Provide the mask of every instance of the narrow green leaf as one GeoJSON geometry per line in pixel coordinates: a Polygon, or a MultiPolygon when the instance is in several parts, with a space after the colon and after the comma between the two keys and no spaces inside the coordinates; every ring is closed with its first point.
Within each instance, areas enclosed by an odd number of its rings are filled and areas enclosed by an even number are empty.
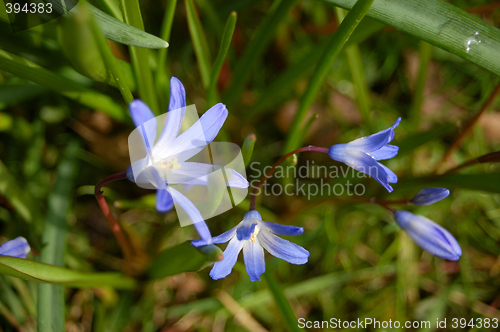
{"type": "Polygon", "coordinates": [[[291,151],[299,147],[301,143],[299,133],[303,125],[303,121],[317,94],[323,82],[335,59],[359,23],[363,18],[370,7],[374,0],[359,0],[341,23],[337,30],[332,36],[329,44],[316,67],[305,92],[300,101],[299,108],[295,117],[283,151],[291,151]]]}
{"type": "MultiPolygon", "coordinates": [[[[42,238],[42,247],[40,258],[43,263],[61,266],[64,264],[64,257],[66,250],[66,238],[68,227],[66,220],[70,205],[71,193],[76,172],[76,153],[78,149],[78,144],[74,141],[68,145],[63,158],[57,169],[57,179],[48,200],[48,208],[42,238]]],[[[65,314],[64,287],[59,285],[38,284],[38,331],[62,331],[65,327],[65,314]]]]}
{"type": "Polygon", "coordinates": [[[283,320],[288,328],[289,331],[303,331],[303,329],[299,328],[297,322],[298,321],[296,316],[292,309],[290,304],[287,299],[282,288],[272,274],[272,271],[267,270],[264,276],[269,288],[283,320]]]}
{"type": "Polygon", "coordinates": [[[500,173],[492,173],[488,174],[447,174],[439,176],[434,176],[414,178],[401,178],[401,181],[398,181],[398,190],[403,190],[407,188],[437,187],[452,189],[464,189],[482,191],[494,193],[500,193],[500,173]]]}
{"type": "Polygon", "coordinates": [[[47,283],[62,285],[69,287],[85,288],[104,287],[111,287],[121,289],[131,289],[135,287],[137,283],[133,279],[126,277],[119,273],[90,273],[80,272],[56,266],[29,260],[6,256],[0,256],[0,273],[28,280],[47,283]]]}
{"type": "Polygon", "coordinates": [[[229,50],[237,19],[237,15],[236,12],[232,12],[229,17],[226,23],[222,37],[221,45],[217,56],[211,71],[210,79],[210,83],[208,91],[207,102],[208,106],[211,106],[215,103],[217,91],[216,92],[218,78],[223,64],[229,50]]]}
{"type": "Polygon", "coordinates": [[[431,59],[432,53],[432,45],[422,41],[421,40],[419,50],[419,55],[420,61],[418,74],[416,88],[413,99],[412,107],[410,111],[409,119],[417,132],[420,127],[421,109],[423,104],[424,98],[425,89],[427,81],[429,64],[431,59]]]}
{"type": "MultiPolygon", "coordinates": [[[[158,53],[158,67],[156,71],[155,81],[155,85],[160,105],[160,109],[168,110],[169,101],[167,92],[169,89],[169,76],[168,69],[166,66],[166,61],[168,53],[168,48],[162,48],[158,53]]],[[[163,22],[161,29],[160,37],[165,40],[170,40],[171,31],[174,17],[177,0],[169,0],[166,5],[163,22]]]]}
{"type": "Polygon", "coordinates": [[[110,116],[121,121],[124,119],[124,109],[112,100],[109,96],[93,91],[82,85],[68,78],[56,74],[30,61],[0,49],[0,70],[16,75],[53,90],[60,94],[76,101],[93,109],[101,110],[110,116]]]}
{"type": "MultiPolygon", "coordinates": [[[[150,70],[150,63],[149,59],[150,53],[148,49],[135,47],[136,46],[129,46],[134,71],[136,78],[140,97],[150,108],[154,114],[159,114],[159,110],[155,87],[154,88],[152,74],[150,70]]],[[[121,0],[121,6],[124,14],[125,22],[138,29],[144,31],[144,25],[138,0],[121,0]]]]}
{"type": "MultiPolygon", "coordinates": [[[[98,24],[105,36],[109,39],[123,44],[145,48],[158,49],[168,47],[168,43],[161,39],[145,32],[143,30],[131,25],[122,22],[98,9],[90,4],[87,4],[90,10],[94,16],[98,24]]],[[[66,12],[62,7],[60,7],[61,3],[53,2],[54,9],[60,12],[66,12]]],[[[67,12],[67,15],[74,15],[73,9],[72,11],[67,12]]],[[[134,2],[131,0],[127,1],[130,2],[134,2]]]]}
{"type": "Polygon", "coordinates": [[[226,92],[223,99],[230,105],[239,98],[250,75],[253,69],[274,36],[279,25],[284,19],[297,0],[275,0],[271,9],[257,29],[251,40],[245,49],[243,55],[236,65],[231,82],[231,85],[226,92]]]}
{"type": "MultiPolygon", "coordinates": [[[[500,76],[500,63],[497,58],[500,53],[500,30],[478,18],[444,1],[428,0],[375,0],[367,16],[407,33],[459,56],[495,74],[500,76]],[[469,41],[470,47],[468,52],[467,45],[469,41]]],[[[355,5],[356,0],[321,0],[346,9],[350,9],[355,5]]]]}
{"type": "Polygon", "coordinates": [[[256,135],[254,134],[249,134],[245,139],[242,145],[242,154],[245,166],[246,167],[248,166],[251,160],[253,153],[254,147],[256,140],[256,135]]]}
{"type": "Polygon", "coordinates": [[[168,249],[159,254],[154,260],[151,266],[148,270],[148,275],[154,279],[173,275],[184,272],[192,272],[197,271],[208,264],[222,259],[222,251],[217,246],[213,245],[205,246],[197,249],[190,244],[190,240],[181,244],[168,249]]]}
{"type": "Polygon", "coordinates": [[[426,143],[430,141],[438,139],[453,132],[456,128],[455,126],[449,123],[445,123],[447,124],[440,125],[427,131],[413,134],[407,136],[395,142],[399,148],[398,156],[402,156],[413,151],[413,150],[426,143]]]}
{"type": "MultiPolygon", "coordinates": [[[[371,110],[371,103],[369,97],[369,91],[364,72],[364,68],[360,52],[358,45],[354,43],[350,45],[346,45],[345,49],[355,91],[355,99],[363,119],[363,125],[366,126],[369,132],[373,132],[373,128],[371,128],[371,122],[369,118],[371,110]]],[[[336,16],[340,23],[346,15],[346,11],[336,6],[336,16]]]]}
{"type": "Polygon", "coordinates": [[[199,69],[204,88],[208,88],[210,83],[210,68],[211,58],[206,37],[199,18],[194,4],[192,0],[185,0],[186,9],[188,25],[194,49],[198,63],[199,69]]]}

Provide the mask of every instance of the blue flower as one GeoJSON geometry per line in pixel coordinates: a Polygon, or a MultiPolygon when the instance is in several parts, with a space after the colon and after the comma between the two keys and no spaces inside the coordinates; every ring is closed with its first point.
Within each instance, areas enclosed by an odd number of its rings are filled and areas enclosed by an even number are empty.
{"type": "Polygon", "coordinates": [[[386,188],[390,193],[394,190],[388,183],[397,183],[397,176],[388,168],[376,161],[389,159],[396,156],[399,148],[393,145],[388,145],[394,137],[394,128],[399,125],[401,118],[398,118],[390,128],[369,136],[360,138],[346,144],[337,144],[330,147],[328,154],[331,158],[337,161],[342,162],[356,170],[371,176],[386,188]]]}
{"type": "Polygon", "coordinates": [[[30,246],[27,241],[24,237],[18,237],[14,239],[6,242],[0,246],[0,256],[10,256],[24,259],[30,251],[30,246]]]}
{"type": "Polygon", "coordinates": [[[445,229],[429,219],[422,216],[413,214],[407,211],[397,210],[395,213],[395,219],[397,223],[413,240],[413,241],[423,249],[438,257],[453,261],[457,261],[462,254],[461,248],[455,238],[445,229]]]}
{"type": "Polygon", "coordinates": [[[450,193],[449,189],[441,188],[437,188],[431,187],[429,188],[425,188],[418,192],[414,197],[412,201],[416,205],[422,206],[423,205],[429,205],[439,201],[447,197],[450,193]]]}
{"type": "MultiPolygon", "coordinates": [[[[169,109],[162,132],[157,141],[157,120],[147,105],[140,100],[134,100],[129,105],[130,112],[134,123],[140,130],[147,156],[134,162],[127,170],[127,177],[132,181],[144,187],[157,189],[156,208],[159,212],[167,212],[173,208],[174,201],[183,209],[193,222],[203,240],[210,242],[211,235],[200,213],[193,203],[178,191],[172,188],[169,184],[207,185],[210,173],[214,171],[214,165],[187,161],[207,147],[217,135],[228,114],[226,107],[220,103],[209,109],[196,123],[179,135],[180,130],[186,107],[185,89],[182,84],[177,78],[173,77],[170,83],[170,96],[169,109]],[[166,173],[168,177],[168,184],[165,177],[166,173]]],[[[231,169],[225,168],[228,186],[238,188],[247,188],[249,184],[245,177],[231,169]]]]}
{"type": "MultiPolygon", "coordinates": [[[[282,225],[274,223],[262,221],[260,214],[255,210],[251,210],[245,214],[243,219],[237,226],[226,232],[213,238],[213,243],[218,244],[230,241],[224,252],[224,258],[221,262],[216,262],[211,270],[210,275],[215,280],[223,278],[230,274],[240,252],[243,249],[244,260],[247,272],[252,282],[260,279],[260,275],[265,273],[264,248],[275,257],[280,258],[292,264],[304,264],[308,262],[309,252],[300,246],[280,238],[275,235],[286,235],[291,236],[303,234],[303,228],[301,227],[282,225]]],[[[197,247],[204,245],[203,241],[192,241],[192,244],[197,247]]]]}

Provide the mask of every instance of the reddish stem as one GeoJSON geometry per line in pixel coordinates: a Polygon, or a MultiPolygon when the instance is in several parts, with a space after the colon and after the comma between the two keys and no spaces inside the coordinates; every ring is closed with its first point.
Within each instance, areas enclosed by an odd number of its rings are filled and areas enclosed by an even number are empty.
{"type": "Polygon", "coordinates": [[[133,254],[134,251],[130,242],[126,235],[123,232],[120,226],[116,220],[113,216],[105,199],[102,193],[101,188],[107,184],[117,180],[126,179],[126,173],[122,172],[107,177],[99,182],[95,187],[95,195],[101,209],[114,235],[117,240],[124,255],[126,262],[131,263],[133,254]]]}
{"type": "Polygon", "coordinates": [[[251,199],[250,206],[249,210],[255,210],[255,202],[257,194],[257,190],[270,178],[278,166],[291,156],[298,153],[303,152],[311,151],[324,153],[328,153],[329,148],[318,147],[312,146],[309,146],[300,148],[288,153],[279,159],[272,167],[264,176],[261,180],[253,189],[251,195],[251,199]]]}

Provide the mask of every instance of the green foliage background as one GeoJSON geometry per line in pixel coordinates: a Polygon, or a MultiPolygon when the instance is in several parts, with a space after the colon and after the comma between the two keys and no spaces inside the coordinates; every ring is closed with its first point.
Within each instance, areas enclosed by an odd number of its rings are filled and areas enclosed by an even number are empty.
{"type": "MultiPolygon", "coordinates": [[[[296,319],[349,321],[368,317],[383,321],[432,321],[447,319],[450,331],[452,319],[500,319],[500,244],[500,172],[497,156],[448,173],[457,165],[500,149],[500,105],[496,100],[500,70],[500,1],[362,0],[347,14],[356,0],[211,1],[207,0],[95,0],[80,4],[71,15],[13,34],[0,1],[0,233],[3,240],[26,236],[33,249],[28,261],[0,256],[0,328],[5,331],[269,331],[300,330],[296,319]],[[305,227],[304,235],[289,239],[311,251],[308,264],[296,266],[266,255],[266,275],[261,282],[250,283],[241,258],[227,279],[211,281],[206,265],[218,252],[200,253],[185,242],[198,237],[193,227],[179,227],[175,211],[162,215],[154,210],[154,194],[124,180],[103,189],[106,199],[138,252],[135,263],[141,268],[131,272],[93,195],[95,184],[110,174],[124,171],[129,165],[127,139],[133,128],[126,103],[141,97],[158,115],[167,111],[170,76],[177,76],[186,87],[188,102],[202,112],[218,102],[226,103],[230,115],[216,140],[242,144],[251,133],[256,137],[247,177],[252,182],[266,165],[272,165],[282,154],[308,144],[326,147],[386,129],[400,115],[403,119],[393,142],[401,149],[397,157],[384,163],[397,173],[399,180],[390,196],[374,179],[351,176],[347,178],[299,178],[300,184],[360,183],[367,189],[363,196],[320,194],[309,196],[263,195],[257,203],[264,220],[305,227]],[[427,207],[395,206],[428,217],[449,230],[460,243],[464,254],[458,262],[443,261],[421,250],[396,226],[391,213],[368,200],[402,201],[411,198],[419,189],[437,185],[451,189],[448,199],[427,207]]],[[[238,224],[249,205],[248,199],[233,210],[207,221],[214,236],[238,224]]],[[[341,166],[326,156],[303,152],[296,167],[341,166]]],[[[270,185],[294,183],[295,179],[279,177],[270,180],[270,185]]]]}

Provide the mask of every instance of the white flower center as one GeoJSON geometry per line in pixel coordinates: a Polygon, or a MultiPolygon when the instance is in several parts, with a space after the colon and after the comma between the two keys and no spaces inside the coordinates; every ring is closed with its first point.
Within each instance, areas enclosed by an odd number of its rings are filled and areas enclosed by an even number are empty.
{"type": "Polygon", "coordinates": [[[173,170],[181,168],[181,166],[178,162],[178,160],[176,156],[173,160],[162,161],[161,164],[164,172],[168,172],[172,173],[173,170]]]}

